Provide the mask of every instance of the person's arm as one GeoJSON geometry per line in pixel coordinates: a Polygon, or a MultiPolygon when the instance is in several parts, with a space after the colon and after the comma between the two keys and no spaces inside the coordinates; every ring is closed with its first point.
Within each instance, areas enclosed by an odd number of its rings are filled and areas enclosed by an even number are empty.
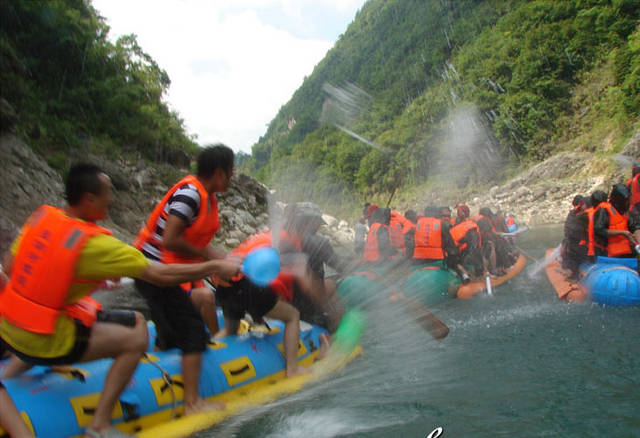
{"type": "Polygon", "coordinates": [[[445,253],[445,258],[450,258],[454,260],[458,260],[459,251],[450,233],[451,225],[443,221],[442,224],[442,243],[443,249],[445,253]]]}
{"type": "Polygon", "coordinates": [[[0,382],[0,405],[3,409],[0,409],[0,425],[9,436],[22,438],[33,437],[33,435],[20,415],[7,391],[0,382]]]}
{"type": "Polygon", "coordinates": [[[173,214],[169,214],[166,221],[163,236],[163,246],[168,250],[185,257],[200,257],[205,260],[209,260],[215,258],[208,245],[201,249],[194,246],[183,238],[183,234],[188,225],[186,220],[173,214]]]}
{"type": "Polygon", "coordinates": [[[406,257],[410,259],[413,258],[413,255],[415,247],[415,227],[414,227],[410,229],[405,233],[404,234],[404,240],[406,251],[406,257]]]}
{"type": "Polygon", "coordinates": [[[204,278],[214,274],[224,279],[229,279],[239,273],[240,265],[237,261],[231,260],[210,260],[205,262],[192,264],[160,264],[150,263],[137,277],[148,282],[161,286],[171,286],[190,281],[204,278]]]}
{"type": "Polygon", "coordinates": [[[594,219],[593,217],[594,225],[594,232],[595,236],[599,238],[606,243],[608,236],[609,221],[609,217],[607,213],[603,208],[599,208],[594,214],[594,219]]]}
{"type": "Polygon", "coordinates": [[[379,252],[382,259],[386,260],[393,256],[396,252],[396,248],[391,245],[390,240],[389,232],[387,228],[381,227],[377,231],[378,246],[379,252]]]}

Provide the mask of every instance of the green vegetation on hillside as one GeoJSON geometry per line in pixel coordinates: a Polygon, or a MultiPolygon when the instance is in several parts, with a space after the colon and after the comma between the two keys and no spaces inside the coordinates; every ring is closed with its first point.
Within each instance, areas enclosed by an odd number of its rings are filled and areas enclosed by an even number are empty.
{"type": "Polygon", "coordinates": [[[116,153],[123,151],[140,155],[154,161],[188,164],[188,155],[196,151],[197,145],[186,133],[182,121],[177,113],[169,109],[163,98],[170,84],[169,76],[138,44],[134,35],[122,36],[114,45],[107,40],[109,28],[91,5],[90,0],[5,0],[0,3],[0,84],[1,96],[11,104],[18,115],[18,127],[21,134],[57,167],[65,167],[65,158],[71,150],[77,152],[92,148],[99,152],[116,153]]]}
{"type": "MultiPolygon", "coordinates": [[[[349,28],[270,124],[267,132],[253,147],[249,168],[257,176],[277,189],[284,173],[287,181],[304,181],[309,168],[328,179],[313,182],[312,192],[353,193],[363,197],[392,191],[400,184],[406,189],[424,184],[430,177],[451,174],[458,186],[499,179],[506,168],[545,158],[560,148],[592,148],[613,132],[614,143],[625,140],[640,115],[640,0],[428,0],[371,0],[364,5],[349,28]],[[327,82],[334,85],[355,84],[371,94],[371,104],[351,126],[354,131],[393,152],[387,155],[320,121],[326,95],[322,86],[327,82]],[[600,81],[599,96],[588,96],[589,82],[600,81]],[[577,144],[570,139],[590,137],[591,145],[577,144]],[[588,118],[584,116],[586,99],[592,104],[588,118]],[[597,75],[604,74],[611,80],[604,81],[597,75]]],[[[311,191],[299,184],[302,197],[311,191]]]]}

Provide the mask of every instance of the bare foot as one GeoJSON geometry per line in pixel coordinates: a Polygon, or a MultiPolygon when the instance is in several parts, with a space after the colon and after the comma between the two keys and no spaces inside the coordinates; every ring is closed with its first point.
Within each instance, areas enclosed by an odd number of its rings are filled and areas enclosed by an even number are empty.
{"type": "Polygon", "coordinates": [[[310,374],[312,371],[312,367],[310,367],[296,366],[295,369],[287,369],[286,373],[286,377],[289,378],[310,374]]]}
{"type": "Polygon", "coordinates": [[[316,357],[316,360],[320,360],[324,358],[327,355],[330,345],[329,337],[325,334],[323,333],[319,335],[320,346],[319,351],[316,357]]]}
{"type": "Polygon", "coordinates": [[[221,402],[212,402],[199,398],[196,402],[188,405],[185,404],[184,411],[185,416],[208,412],[213,411],[217,411],[224,410],[226,407],[225,403],[221,402]]]}

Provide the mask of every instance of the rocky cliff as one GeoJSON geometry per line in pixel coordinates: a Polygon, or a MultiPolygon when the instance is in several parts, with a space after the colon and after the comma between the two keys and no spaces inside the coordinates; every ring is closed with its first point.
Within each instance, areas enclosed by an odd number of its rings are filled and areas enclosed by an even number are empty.
{"type": "MultiPolygon", "coordinates": [[[[4,254],[24,222],[33,210],[43,203],[59,206],[64,206],[62,177],[26,144],[13,134],[6,134],[0,137],[0,155],[5,157],[0,180],[0,253],[4,254]]],[[[167,166],[151,165],[143,161],[132,163],[120,159],[112,160],[86,153],[84,160],[98,164],[112,178],[115,201],[110,210],[110,218],[102,224],[114,231],[115,235],[124,241],[131,241],[152,209],[170,187],[181,177],[188,173],[189,169],[175,169],[167,166]]],[[[234,247],[248,236],[268,227],[270,215],[278,216],[285,204],[273,202],[268,188],[254,179],[244,174],[237,174],[232,179],[230,188],[226,193],[218,194],[221,223],[221,228],[215,239],[216,244],[229,249],[234,247]]],[[[345,249],[351,246],[352,232],[347,223],[329,216],[324,217],[328,225],[321,230],[336,245],[345,249]]]]}

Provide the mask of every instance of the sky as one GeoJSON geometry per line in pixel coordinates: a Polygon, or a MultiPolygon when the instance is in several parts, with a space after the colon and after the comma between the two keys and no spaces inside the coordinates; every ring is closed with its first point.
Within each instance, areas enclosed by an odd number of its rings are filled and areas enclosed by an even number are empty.
{"type": "Polygon", "coordinates": [[[183,119],[188,133],[196,136],[197,143],[204,145],[221,142],[238,151],[250,153],[251,147],[266,131],[268,124],[318,63],[346,29],[366,0],[91,0],[94,7],[111,28],[109,35],[113,42],[121,35],[136,34],[140,45],[169,75],[171,83],[166,99],[172,109],[177,111],[183,119]]]}

